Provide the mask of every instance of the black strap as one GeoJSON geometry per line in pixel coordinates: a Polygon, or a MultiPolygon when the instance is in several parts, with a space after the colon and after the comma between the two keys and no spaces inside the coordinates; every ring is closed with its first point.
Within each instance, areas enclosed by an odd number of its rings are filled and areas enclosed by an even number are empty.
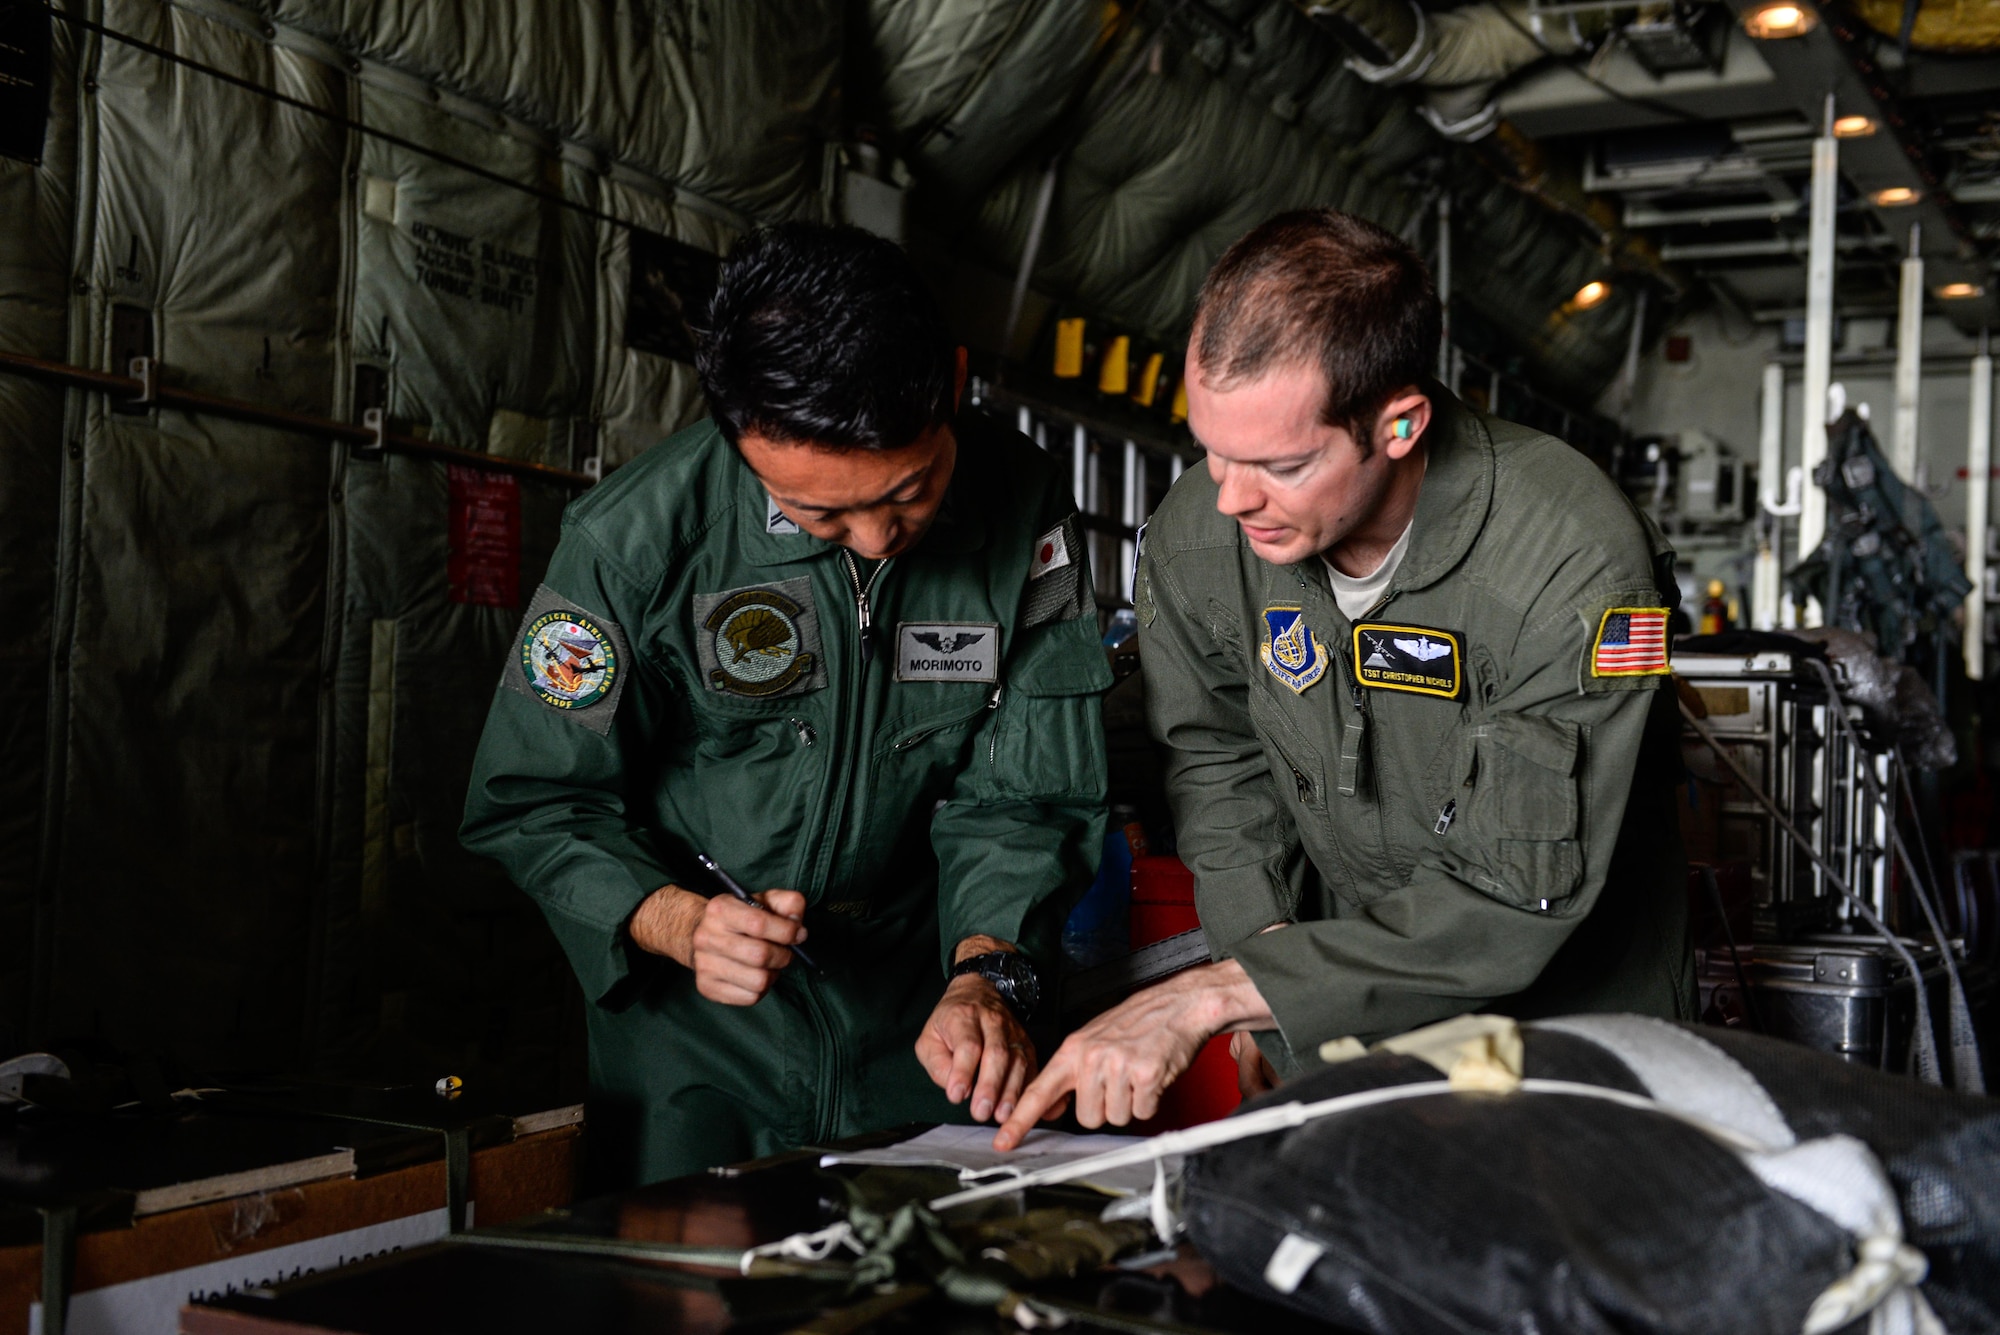
{"type": "Polygon", "coordinates": [[[41,1294],[43,1335],[63,1335],[74,1274],[75,1247],[78,1230],[79,1209],[75,1204],[39,1207],[43,1222],[41,1294]]]}

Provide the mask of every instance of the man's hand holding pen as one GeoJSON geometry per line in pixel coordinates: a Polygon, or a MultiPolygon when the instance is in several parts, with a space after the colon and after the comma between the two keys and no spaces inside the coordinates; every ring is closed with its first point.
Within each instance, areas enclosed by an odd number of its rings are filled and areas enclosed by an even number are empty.
{"type": "Polygon", "coordinates": [[[698,993],[721,1004],[746,1006],[755,1004],[773,987],[778,973],[793,962],[794,947],[808,939],[802,918],[806,905],[805,895],[793,890],[770,890],[754,896],[749,904],[725,894],[708,897],[674,886],[663,887],[647,898],[633,916],[628,929],[632,940],[642,949],[673,959],[695,972],[698,993]]]}

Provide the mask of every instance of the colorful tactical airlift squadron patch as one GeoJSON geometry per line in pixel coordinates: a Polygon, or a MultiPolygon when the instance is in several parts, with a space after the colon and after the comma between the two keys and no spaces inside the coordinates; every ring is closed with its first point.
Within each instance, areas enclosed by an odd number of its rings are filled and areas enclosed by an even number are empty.
{"type": "Polygon", "coordinates": [[[1449,698],[1457,698],[1463,682],[1463,651],[1457,634],[1435,628],[1379,623],[1358,623],[1354,628],[1354,650],[1357,678],[1362,686],[1449,698]]]}
{"type": "Polygon", "coordinates": [[[807,578],[695,597],[696,648],[707,684],[714,690],[751,699],[798,693],[825,683],[816,621],[807,578]]]}
{"type": "Polygon", "coordinates": [[[629,655],[621,629],[608,619],[581,610],[544,585],[532,599],[520,629],[518,661],[502,678],[509,688],[602,734],[608,733],[617,702],[623,692],[629,655]]]}
{"type": "Polygon", "coordinates": [[[598,703],[610,693],[620,669],[617,653],[603,629],[581,612],[567,609],[547,612],[530,623],[521,648],[521,668],[536,695],[546,704],[556,709],[582,709],[598,703]]]}
{"type": "Polygon", "coordinates": [[[1303,618],[1301,607],[1271,605],[1262,612],[1266,628],[1265,642],[1259,647],[1262,660],[1274,677],[1296,693],[1302,693],[1325,674],[1329,656],[1325,646],[1314,634],[1303,618]]]}
{"type": "Polygon", "coordinates": [[[1670,673],[1667,630],[1669,608],[1611,608],[1602,616],[1592,648],[1591,671],[1593,677],[1625,677],[1663,675],[1670,673]]]}

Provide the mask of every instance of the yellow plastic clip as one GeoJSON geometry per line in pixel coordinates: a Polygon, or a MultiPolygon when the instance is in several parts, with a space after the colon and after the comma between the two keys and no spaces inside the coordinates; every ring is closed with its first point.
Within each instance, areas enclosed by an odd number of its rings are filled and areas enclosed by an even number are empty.
{"type": "Polygon", "coordinates": [[[1083,365],[1085,321],[1081,316],[1059,320],[1057,325],[1053,374],[1058,378],[1070,379],[1081,376],[1083,365]]]}
{"type": "Polygon", "coordinates": [[[1112,339],[1101,360],[1098,388],[1101,393],[1124,396],[1128,391],[1130,376],[1130,336],[1120,335],[1112,339]]]}
{"type": "Polygon", "coordinates": [[[1156,399],[1164,361],[1163,354],[1156,351],[1147,357],[1139,377],[1139,381],[1131,396],[1136,403],[1143,407],[1152,407],[1156,399]]]}

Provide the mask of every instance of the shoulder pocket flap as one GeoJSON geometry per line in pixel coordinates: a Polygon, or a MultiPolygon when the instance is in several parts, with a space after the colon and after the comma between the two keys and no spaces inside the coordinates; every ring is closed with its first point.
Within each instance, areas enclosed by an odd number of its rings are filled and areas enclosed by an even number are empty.
{"type": "Polygon", "coordinates": [[[1001,680],[1006,690],[1029,696],[1067,696],[1104,693],[1115,683],[1106,654],[1097,638],[1095,617],[1087,618],[1051,623],[1022,632],[1001,680]]]}
{"type": "Polygon", "coordinates": [[[1565,776],[1574,775],[1578,757],[1578,728],[1575,723],[1526,714],[1505,713],[1494,716],[1478,728],[1479,735],[1489,738],[1507,751],[1544,769],[1565,776]]]}

